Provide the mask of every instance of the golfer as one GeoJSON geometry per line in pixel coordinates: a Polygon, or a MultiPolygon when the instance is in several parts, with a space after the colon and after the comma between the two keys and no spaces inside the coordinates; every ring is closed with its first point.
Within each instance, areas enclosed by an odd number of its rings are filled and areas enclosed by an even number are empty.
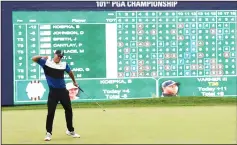
{"type": "Polygon", "coordinates": [[[50,141],[51,140],[53,123],[56,107],[59,101],[61,103],[65,111],[66,123],[67,127],[66,134],[76,138],[81,136],[79,135],[74,132],[73,121],[73,115],[70,98],[69,97],[69,93],[67,89],[66,88],[64,77],[64,72],[66,71],[72,79],[74,86],[78,86],[75,80],[73,73],[70,69],[69,65],[65,62],[62,62],[61,59],[63,58],[64,54],[61,50],[57,50],[54,55],[54,58],[50,61],[47,56],[41,57],[43,56],[33,56],[32,60],[37,63],[43,68],[49,89],[48,101],[47,102],[48,111],[46,123],[46,135],[44,140],[46,141],[50,141]]]}

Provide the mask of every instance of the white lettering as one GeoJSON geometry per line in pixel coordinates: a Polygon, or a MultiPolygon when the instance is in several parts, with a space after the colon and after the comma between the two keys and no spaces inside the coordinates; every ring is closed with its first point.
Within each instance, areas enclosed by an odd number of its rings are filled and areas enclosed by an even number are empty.
{"type": "Polygon", "coordinates": [[[109,94],[120,94],[121,90],[103,90],[104,93],[109,94]]]}
{"type": "Polygon", "coordinates": [[[72,22],[81,23],[85,23],[86,21],[86,19],[72,19],[72,22]]]}
{"type": "Polygon", "coordinates": [[[118,95],[104,95],[108,98],[106,99],[119,99],[121,97],[118,95]]]}
{"type": "Polygon", "coordinates": [[[217,78],[213,77],[214,78],[197,78],[199,82],[203,82],[212,81],[221,81],[221,78],[217,78]]]}
{"type": "Polygon", "coordinates": [[[126,6],[125,2],[112,2],[112,7],[126,7],[126,6]]]}
{"type": "Polygon", "coordinates": [[[206,88],[198,87],[198,90],[201,91],[208,91],[212,92],[215,91],[215,88],[206,87],[208,88],[206,88]]]}
{"type": "Polygon", "coordinates": [[[127,1],[127,6],[130,7],[176,7],[176,6],[178,2],[174,1],[175,2],[158,2],[150,1],[152,2],[147,1],[149,2],[143,1],[127,1]]]}
{"type": "Polygon", "coordinates": [[[79,72],[83,71],[84,73],[84,69],[82,68],[73,68],[72,71],[75,72],[79,72]]]}
{"type": "Polygon", "coordinates": [[[78,53],[78,50],[64,50],[64,53],[74,53],[72,54],[77,53],[78,53]]]}
{"type": "Polygon", "coordinates": [[[66,48],[73,47],[73,48],[77,47],[77,44],[53,44],[53,47],[57,48],[58,47],[68,47],[66,48]]]}
{"type": "Polygon", "coordinates": [[[106,19],[107,22],[116,22],[116,19],[106,19]]]}
{"type": "Polygon", "coordinates": [[[65,28],[69,29],[73,29],[76,28],[72,25],[53,25],[53,28],[56,29],[65,29],[65,28]]]}
{"type": "Polygon", "coordinates": [[[54,36],[53,41],[73,41],[72,38],[68,37],[55,37],[54,36]]]}
{"type": "Polygon", "coordinates": [[[205,96],[209,97],[213,96],[214,97],[215,95],[216,97],[215,92],[201,92],[203,96],[205,96]]]}
{"type": "Polygon", "coordinates": [[[54,30],[53,35],[78,35],[80,34],[76,31],[55,31],[54,30]]]}
{"type": "Polygon", "coordinates": [[[102,80],[101,79],[100,84],[115,84],[116,83],[121,84],[125,84],[127,83],[123,80],[102,80]]]}

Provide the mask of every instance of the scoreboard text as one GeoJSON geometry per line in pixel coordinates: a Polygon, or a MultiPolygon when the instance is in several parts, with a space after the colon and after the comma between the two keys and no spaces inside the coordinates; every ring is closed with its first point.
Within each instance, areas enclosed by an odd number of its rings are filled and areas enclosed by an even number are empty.
{"type": "MultiPolygon", "coordinates": [[[[237,96],[236,88],[237,62],[236,56],[237,48],[237,11],[225,11],[222,10],[218,11],[77,11],[71,11],[49,12],[45,11],[33,12],[23,11],[13,12],[14,72],[15,103],[32,103],[32,97],[40,96],[35,102],[46,102],[48,88],[42,68],[31,60],[34,55],[53,56],[56,49],[64,50],[65,54],[64,60],[70,65],[80,85],[98,100],[117,99],[148,98],[161,96],[161,83],[167,80],[173,80],[180,83],[179,96],[237,96]],[[27,89],[31,83],[33,90],[42,90],[41,92],[29,93],[27,89]]],[[[87,101],[91,100],[81,94],[79,101],[87,101]]],[[[67,82],[71,81],[68,75],[64,74],[67,82]]]]}

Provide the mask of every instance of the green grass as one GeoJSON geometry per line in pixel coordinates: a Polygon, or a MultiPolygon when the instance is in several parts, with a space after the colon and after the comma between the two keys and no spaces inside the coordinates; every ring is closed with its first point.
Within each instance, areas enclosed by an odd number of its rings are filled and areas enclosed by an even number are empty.
{"type": "Polygon", "coordinates": [[[123,144],[128,143],[145,144],[186,143],[194,143],[198,144],[207,143],[220,143],[224,144],[231,143],[236,143],[236,116],[237,112],[236,103],[236,98],[183,97],[177,98],[168,98],[136,100],[118,100],[99,103],[107,109],[105,113],[98,107],[96,103],[73,103],[74,113],[74,125],[75,129],[82,137],[78,139],[72,138],[65,135],[66,126],[64,112],[60,104],[57,107],[54,124],[52,141],[48,142],[44,142],[46,114],[47,114],[46,105],[33,105],[10,107],[2,107],[2,144],[39,144],[43,143],[50,144],[116,144],[123,144]]]}
{"type": "Polygon", "coordinates": [[[50,144],[78,144],[99,143],[103,144],[124,143],[152,143],[156,144],[163,143],[230,143],[236,143],[236,106],[230,105],[226,106],[196,106],[148,107],[107,108],[106,113],[97,108],[93,108],[89,109],[85,108],[80,108],[74,109],[74,125],[75,129],[81,136],[81,138],[72,138],[65,135],[66,124],[65,123],[64,110],[60,109],[56,110],[53,132],[53,139],[49,142],[44,142],[46,111],[45,109],[31,110],[22,110],[2,111],[2,144],[39,144],[43,143],[50,144]]]}

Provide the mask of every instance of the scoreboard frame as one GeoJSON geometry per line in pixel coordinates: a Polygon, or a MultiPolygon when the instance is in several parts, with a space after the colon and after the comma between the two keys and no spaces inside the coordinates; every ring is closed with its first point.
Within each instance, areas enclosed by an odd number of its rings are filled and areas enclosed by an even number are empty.
{"type": "Polygon", "coordinates": [[[180,2],[174,7],[161,7],[157,8],[153,7],[142,7],[144,8],[134,7],[130,8],[126,7],[114,7],[110,6],[98,8],[95,1],[62,2],[64,1],[58,2],[32,2],[28,1],[24,2],[20,2],[2,1],[2,29],[1,33],[2,38],[1,41],[2,45],[1,52],[1,62],[2,60],[1,67],[1,87],[2,105],[14,105],[14,84],[13,75],[15,70],[13,70],[13,60],[14,62],[13,53],[13,43],[12,12],[17,11],[93,11],[116,11],[147,10],[163,11],[180,10],[237,10],[235,1],[212,1],[204,2],[206,1],[192,2],[188,2],[184,1],[180,2]]]}

